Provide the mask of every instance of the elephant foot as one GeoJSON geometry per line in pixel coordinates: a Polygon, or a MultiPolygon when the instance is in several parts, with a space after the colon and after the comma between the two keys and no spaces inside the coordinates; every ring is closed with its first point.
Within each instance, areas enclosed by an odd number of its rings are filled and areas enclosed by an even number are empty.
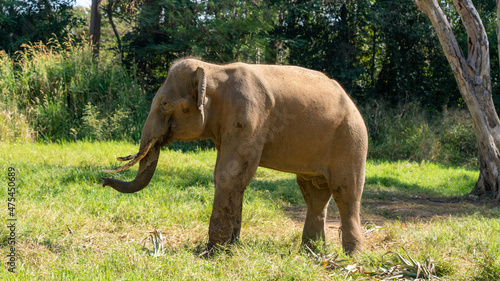
{"type": "Polygon", "coordinates": [[[343,249],[346,254],[352,257],[362,252],[363,248],[361,241],[356,243],[343,243],[343,249]]]}
{"type": "Polygon", "coordinates": [[[222,252],[229,253],[229,247],[226,245],[221,245],[209,243],[207,243],[205,249],[200,253],[198,255],[199,258],[207,259],[211,258],[215,255],[222,252]]]}
{"type": "Polygon", "coordinates": [[[323,239],[319,239],[303,238],[302,241],[301,246],[300,248],[306,252],[308,253],[313,252],[321,252],[325,250],[326,249],[325,245],[325,241],[323,239]]]}

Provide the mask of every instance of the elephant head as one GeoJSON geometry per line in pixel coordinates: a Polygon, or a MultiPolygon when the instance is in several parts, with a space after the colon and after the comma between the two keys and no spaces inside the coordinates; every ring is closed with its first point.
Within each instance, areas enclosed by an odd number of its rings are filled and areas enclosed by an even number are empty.
{"type": "Polygon", "coordinates": [[[139,169],[135,179],[129,182],[125,182],[110,178],[103,177],[103,186],[107,185],[123,193],[133,193],[141,190],[148,185],[156,169],[161,147],[165,146],[173,140],[192,140],[199,139],[202,135],[206,125],[206,105],[208,101],[206,93],[207,86],[206,71],[203,67],[199,67],[195,60],[182,60],[171,67],[166,80],[157,92],[152,102],[151,109],[143,128],[141,136],[139,152],[133,155],[116,158],[120,161],[131,161],[125,165],[112,170],[102,170],[108,173],[113,173],[126,170],[139,162],[139,169]]]}

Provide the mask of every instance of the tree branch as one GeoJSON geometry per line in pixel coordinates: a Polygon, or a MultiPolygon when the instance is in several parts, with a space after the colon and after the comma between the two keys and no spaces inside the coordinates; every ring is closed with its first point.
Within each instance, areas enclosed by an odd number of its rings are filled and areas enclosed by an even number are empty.
{"type": "Polygon", "coordinates": [[[455,6],[467,31],[468,39],[468,57],[467,61],[470,68],[474,68],[472,73],[479,77],[473,79],[481,78],[479,79],[490,79],[490,68],[489,45],[488,39],[486,35],[487,34],[479,15],[471,0],[453,0],[455,6]]]}
{"type": "Polygon", "coordinates": [[[418,9],[422,11],[430,20],[437,34],[445,54],[453,71],[463,75],[463,68],[462,66],[466,64],[465,58],[459,46],[450,24],[446,18],[441,8],[438,4],[436,0],[416,0],[415,2],[418,9]]]}
{"type": "Polygon", "coordinates": [[[113,7],[114,3],[113,0],[109,0],[108,5],[108,18],[111,25],[116,38],[117,38],[117,42],[118,48],[120,55],[121,60],[123,60],[123,56],[121,42],[120,37],[116,28],[116,26],[113,20],[113,16],[112,18],[113,12],[113,7]]]}

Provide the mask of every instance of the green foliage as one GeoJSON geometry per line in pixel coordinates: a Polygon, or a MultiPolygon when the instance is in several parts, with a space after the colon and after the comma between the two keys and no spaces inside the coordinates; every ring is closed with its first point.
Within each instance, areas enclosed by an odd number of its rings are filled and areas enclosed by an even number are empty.
{"type": "MultiPolygon", "coordinates": [[[[402,159],[435,161],[473,165],[477,160],[473,127],[467,115],[454,109],[463,105],[438,41],[427,20],[412,4],[389,0],[379,1],[224,1],[161,0],[124,3],[120,1],[116,2],[114,14],[119,20],[126,45],[124,62],[111,52],[103,52],[99,63],[94,62],[87,46],[70,39],[63,43],[53,39],[46,44],[39,43],[22,45],[22,52],[0,56],[0,101],[6,115],[18,116],[15,122],[28,123],[27,127],[18,126],[20,132],[3,133],[4,139],[28,140],[91,139],[101,140],[118,139],[138,140],[153,94],[164,80],[169,64],[179,56],[194,55],[211,61],[222,62],[238,61],[295,64],[323,71],[340,81],[360,106],[370,131],[370,157],[381,159],[402,159]],[[29,131],[32,137],[21,137],[29,131]]],[[[494,5],[480,2],[478,8],[490,35],[495,33],[494,14],[494,5]]],[[[466,47],[466,36],[457,14],[449,5],[445,8],[461,44],[466,47]]],[[[185,151],[214,146],[210,141],[200,141],[193,143],[173,143],[173,148],[185,151]]],[[[109,31],[109,39],[104,39],[106,48],[112,48],[115,40],[109,31]]],[[[496,44],[490,44],[492,48],[492,60],[496,55],[496,44]]],[[[51,6],[54,13],[64,6],[51,6]]]]}
{"type": "Polygon", "coordinates": [[[0,109],[0,142],[25,142],[32,141],[34,137],[33,131],[30,127],[26,118],[26,116],[21,113],[17,110],[13,111],[6,109],[0,109]]]}
{"type": "MultiPolygon", "coordinates": [[[[179,57],[192,55],[213,62],[243,61],[257,63],[294,64],[321,71],[338,80],[360,104],[369,104],[375,99],[384,101],[391,106],[409,102],[419,103],[434,111],[440,111],[445,106],[455,109],[460,103],[460,94],[437,37],[430,23],[411,1],[384,0],[380,1],[302,1],[222,1],[161,0],[140,2],[133,13],[122,4],[117,6],[115,14],[134,23],[134,28],[123,36],[126,43],[125,60],[128,64],[137,63],[142,76],[146,77],[147,85],[155,89],[164,80],[166,72],[172,61],[179,57]]],[[[480,2],[478,9],[485,22],[491,42],[496,42],[494,5],[480,2]]],[[[465,50],[467,46],[465,30],[451,5],[443,7],[449,16],[459,41],[465,50]]],[[[496,57],[496,44],[491,44],[492,61],[496,57]]],[[[498,64],[492,64],[494,73],[498,71],[498,64]]],[[[494,79],[494,90],[498,88],[494,79]]]]}
{"type": "Polygon", "coordinates": [[[211,1],[164,0],[160,1],[145,1],[138,8],[138,12],[133,16],[134,28],[124,36],[124,40],[128,45],[126,49],[126,60],[130,63],[137,63],[142,74],[146,77],[149,84],[157,87],[165,78],[167,69],[176,58],[191,55],[215,62],[251,61],[258,62],[264,55],[268,41],[266,37],[268,33],[272,29],[276,16],[275,12],[267,5],[266,1],[231,1],[223,0],[211,1]]]}
{"type": "Polygon", "coordinates": [[[477,165],[477,146],[475,132],[472,121],[467,111],[455,109],[451,110],[446,109],[441,113],[427,113],[420,107],[415,104],[407,104],[403,106],[391,108],[386,104],[376,104],[372,106],[361,107],[370,136],[369,157],[376,159],[406,159],[414,161],[433,161],[471,166],[477,165]]]}
{"type": "Polygon", "coordinates": [[[112,115],[104,116],[98,109],[98,108],[90,103],[88,103],[85,107],[82,119],[83,123],[81,129],[83,135],[90,139],[99,141],[113,139],[127,139],[126,133],[128,124],[126,123],[132,121],[128,119],[130,112],[124,112],[120,109],[116,110],[112,115]]]}
{"type": "Polygon", "coordinates": [[[224,63],[236,61],[257,62],[255,63],[263,62],[265,57],[265,49],[268,43],[267,34],[273,29],[277,16],[276,12],[267,2],[262,0],[254,1],[237,1],[218,0],[214,1],[207,1],[204,6],[199,7],[203,12],[197,31],[198,36],[203,36],[196,38],[198,42],[193,49],[193,54],[204,58],[210,61],[224,63]]]}
{"type": "Polygon", "coordinates": [[[459,95],[457,87],[437,37],[422,13],[416,10],[413,2],[388,0],[378,1],[365,1],[282,1],[279,5],[279,11],[283,18],[275,27],[273,34],[277,42],[281,42],[284,55],[279,62],[299,65],[322,71],[340,82],[359,103],[366,104],[376,99],[392,106],[407,102],[419,102],[434,110],[441,110],[444,105],[456,105],[459,95]]]}
{"type": "Polygon", "coordinates": [[[27,44],[30,42],[37,42],[41,41],[45,42],[54,36],[62,38],[68,35],[68,31],[83,25],[83,20],[73,15],[72,6],[76,0],[0,0],[0,50],[3,50],[11,54],[20,49],[22,44],[27,44]]]}
{"type": "Polygon", "coordinates": [[[281,17],[273,32],[274,37],[278,46],[278,62],[304,66],[305,67],[322,71],[338,80],[352,92],[355,80],[364,71],[363,66],[359,64],[359,58],[362,54],[362,43],[358,42],[364,36],[368,36],[366,27],[366,15],[370,4],[366,1],[300,1],[279,1],[278,8],[281,17]]]}
{"type": "Polygon", "coordinates": [[[138,140],[151,103],[138,84],[134,67],[128,70],[110,53],[101,54],[99,64],[93,61],[90,47],[84,43],[77,43],[70,37],[64,42],[53,39],[46,44],[41,43],[25,45],[23,52],[18,53],[16,59],[4,54],[0,59],[0,101],[5,109],[15,108],[24,113],[28,122],[38,138],[44,140],[77,139],[91,138],[99,140],[112,139],[121,139],[138,140]]]}
{"type": "Polygon", "coordinates": [[[443,155],[442,160],[456,164],[476,165],[478,152],[476,136],[475,130],[469,113],[465,110],[445,110],[444,112],[439,139],[443,155]]]}
{"type": "MultiPolygon", "coordinates": [[[[118,139],[139,140],[142,127],[150,105],[150,97],[146,96],[138,84],[134,68],[126,70],[111,53],[103,53],[98,65],[93,61],[91,51],[88,46],[76,43],[70,39],[62,44],[55,39],[46,44],[26,45],[24,51],[18,55],[16,60],[5,54],[0,57],[0,95],[5,114],[16,113],[10,124],[2,127],[2,140],[24,141],[35,138],[42,140],[71,140],[86,139],[101,140],[118,139]]],[[[401,107],[391,107],[390,104],[377,103],[373,106],[360,106],[370,133],[370,158],[381,159],[407,159],[417,161],[437,161],[447,163],[473,165],[477,162],[477,151],[473,126],[468,114],[463,111],[451,109],[429,114],[414,102],[401,107]]],[[[170,146],[175,149],[190,151],[213,146],[212,141],[199,141],[190,143],[177,142],[170,146]]]]}

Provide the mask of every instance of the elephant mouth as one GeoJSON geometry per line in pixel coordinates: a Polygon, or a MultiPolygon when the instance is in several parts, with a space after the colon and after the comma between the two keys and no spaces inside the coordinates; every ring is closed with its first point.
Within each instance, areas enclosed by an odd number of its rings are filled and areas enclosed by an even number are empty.
{"type": "Polygon", "coordinates": [[[130,162],[120,167],[114,169],[106,170],[108,169],[102,170],[102,172],[109,173],[115,173],[123,171],[133,166],[142,160],[148,153],[155,144],[157,139],[153,139],[148,142],[149,143],[145,146],[146,147],[138,152],[138,153],[131,155],[123,157],[117,157],[118,162],[119,161],[130,161],[130,162]]]}

